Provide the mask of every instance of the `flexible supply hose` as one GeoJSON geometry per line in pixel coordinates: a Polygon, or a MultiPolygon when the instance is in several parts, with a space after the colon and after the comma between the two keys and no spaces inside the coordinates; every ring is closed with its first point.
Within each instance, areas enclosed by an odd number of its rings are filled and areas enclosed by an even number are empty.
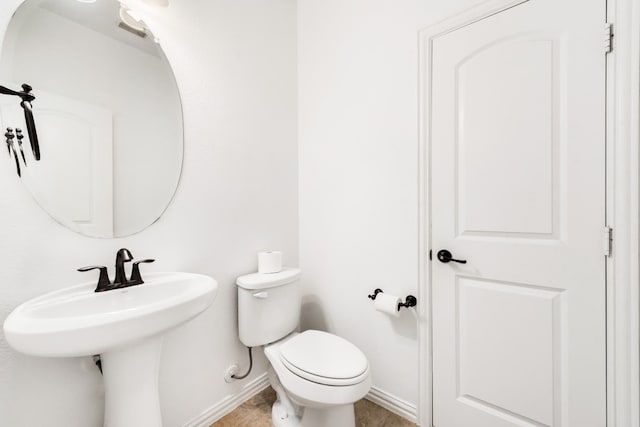
{"type": "Polygon", "coordinates": [[[249,357],[250,363],[248,370],[244,375],[240,376],[239,376],[235,374],[231,376],[231,378],[238,379],[243,379],[247,377],[250,373],[252,369],[253,362],[252,353],[252,349],[251,347],[247,347],[249,353],[249,357]]]}

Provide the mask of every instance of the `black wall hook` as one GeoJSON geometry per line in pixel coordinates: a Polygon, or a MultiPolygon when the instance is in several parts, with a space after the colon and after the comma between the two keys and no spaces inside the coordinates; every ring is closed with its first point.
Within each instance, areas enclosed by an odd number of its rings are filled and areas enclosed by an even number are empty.
{"type": "Polygon", "coordinates": [[[15,158],[16,171],[19,177],[21,177],[21,169],[16,147],[14,143],[15,134],[12,128],[8,127],[5,134],[7,147],[9,152],[9,155],[13,154],[14,160],[15,158]]]}
{"type": "Polygon", "coordinates": [[[11,144],[12,140],[14,137],[14,133],[13,128],[7,126],[6,131],[8,131],[4,134],[8,152],[9,156],[11,156],[11,144]]]}
{"type": "Polygon", "coordinates": [[[33,88],[26,83],[22,85],[22,91],[16,91],[0,85],[0,95],[18,96],[21,100],[20,105],[24,112],[25,121],[29,138],[31,143],[32,150],[35,160],[39,161],[41,157],[37,133],[34,119],[32,103],[36,98],[32,93],[33,88]]]}
{"type": "Polygon", "coordinates": [[[26,155],[25,157],[24,151],[22,145],[22,141],[24,137],[24,136],[21,129],[20,128],[16,128],[16,137],[21,154],[24,164],[25,168],[27,166],[26,155]]]}

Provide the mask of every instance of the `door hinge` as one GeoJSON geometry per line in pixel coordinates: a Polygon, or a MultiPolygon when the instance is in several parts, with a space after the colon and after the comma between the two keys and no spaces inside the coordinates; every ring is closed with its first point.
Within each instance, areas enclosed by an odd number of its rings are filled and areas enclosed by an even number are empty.
{"type": "Polygon", "coordinates": [[[611,227],[605,227],[604,229],[603,240],[603,246],[604,254],[607,258],[611,256],[613,241],[613,231],[611,227]]]}
{"type": "Polygon", "coordinates": [[[605,23],[604,36],[604,42],[605,54],[610,53],[612,52],[613,48],[613,39],[614,35],[613,30],[613,24],[609,23],[605,23]]]}

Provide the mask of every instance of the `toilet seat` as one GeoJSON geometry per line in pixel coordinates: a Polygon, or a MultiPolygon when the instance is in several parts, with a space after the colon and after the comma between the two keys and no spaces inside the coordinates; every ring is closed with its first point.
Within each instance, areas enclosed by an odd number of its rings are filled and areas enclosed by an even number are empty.
{"type": "Polygon", "coordinates": [[[367,359],[357,347],[345,339],[329,333],[313,330],[308,330],[291,338],[280,346],[280,361],[288,370],[302,378],[320,384],[332,386],[346,386],[358,384],[368,377],[369,371],[367,359]]]}

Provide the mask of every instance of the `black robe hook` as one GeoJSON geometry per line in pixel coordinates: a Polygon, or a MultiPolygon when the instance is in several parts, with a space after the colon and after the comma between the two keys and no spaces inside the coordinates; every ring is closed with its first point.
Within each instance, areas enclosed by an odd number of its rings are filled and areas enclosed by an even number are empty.
{"type": "Polygon", "coordinates": [[[22,91],[15,91],[3,86],[0,86],[0,94],[16,96],[21,98],[20,106],[23,108],[25,120],[34,158],[39,161],[41,157],[39,143],[32,108],[32,103],[35,99],[35,96],[31,93],[32,87],[26,83],[22,85],[22,91]]]}
{"type": "Polygon", "coordinates": [[[21,129],[17,128],[16,129],[16,137],[20,151],[25,167],[27,166],[26,155],[25,157],[24,151],[22,145],[22,141],[24,137],[24,136],[21,129]]]}
{"type": "Polygon", "coordinates": [[[29,84],[22,84],[23,91],[20,96],[22,100],[20,104],[24,111],[25,120],[34,158],[39,161],[41,157],[39,143],[32,108],[32,102],[36,98],[31,94],[32,88],[29,84]]]}
{"type": "Polygon", "coordinates": [[[19,160],[15,146],[13,141],[15,137],[14,133],[12,128],[7,128],[7,132],[5,134],[7,145],[11,156],[11,152],[12,153],[15,160],[16,166],[16,170],[19,177],[21,177],[21,170],[19,160]]]}
{"type": "Polygon", "coordinates": [[[10,127],[9,127],[5,130],[8,131],[4,134],[8,152],[9,155],[11,155],[11,141],[13,138],[13,129],[10,127]]]}

